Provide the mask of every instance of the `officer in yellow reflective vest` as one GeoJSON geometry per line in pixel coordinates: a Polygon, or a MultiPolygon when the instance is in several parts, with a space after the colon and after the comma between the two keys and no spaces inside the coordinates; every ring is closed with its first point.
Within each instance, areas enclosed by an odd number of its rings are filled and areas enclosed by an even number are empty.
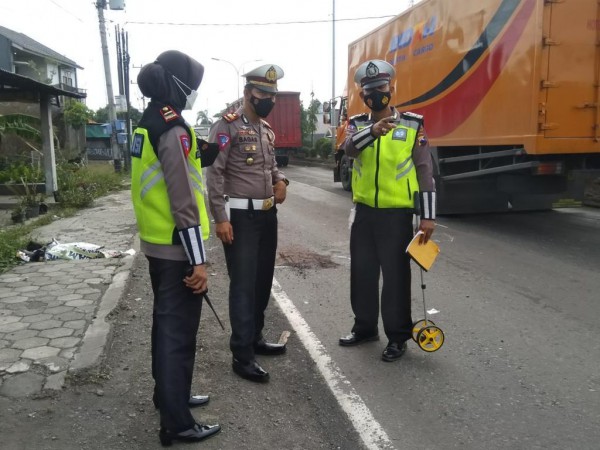
{"type": "Polygon", "coordinates": [[[151,99],[132,138],[131,152],[132,162],[132,198],[140,235],[141,249],[147,257],[154,296],[152,333],[151,337],[152,373],[155,383],[153,402],[160,411],[160,440],[163,445],[170,445],[173,440],[188,441],[200,441],[218,432],[221,426],[198,424],[190,411],[191,407],[207,404],[208,396],[190,395],[196,348],[196,338],[201,314],[202,296],[196,295],[207,290],[206,255],[202,239],[208,239],[210,225],[204,203],[201,156],[193,129],[187,125],[181,114],[183,109],[191,109],[205,70],[201,64],[183,53],[171,50],[161,53],[155,62],[143,66],[138,77],[138,85],[143,94],[151,99]]]}
{"type": "Polygon", "coordinates": [[[406,341],[411,338],[412,328],[411,305],[411,272],[409,256],[404,252],[413,236],[412,224],[415,201],[420,201],[422,240],[426,242],[431,237],[435,224],[435,190],[431,157],[423,125],[423,117],[409,112],[399,113],[390,103],[393,92],[390,82],[395,75],[394,67],[383,60],[369,60],[360,65],[355,74],[355,82],[361,86],[360,96],[372,112],[351,118],[347,128],[347,138],[344,144],[345,153],[353,158],[352,189],[355,206],[351,214],[351,304],[355,317],[351,334],[338,340],[341,346],[352,346],[378,339],[379,295],[379,278],[383,275],[383,286],[381,296],[381,314],[388,343],[381,358],[388,362],[398,360],[406,352],[406,341]]]}

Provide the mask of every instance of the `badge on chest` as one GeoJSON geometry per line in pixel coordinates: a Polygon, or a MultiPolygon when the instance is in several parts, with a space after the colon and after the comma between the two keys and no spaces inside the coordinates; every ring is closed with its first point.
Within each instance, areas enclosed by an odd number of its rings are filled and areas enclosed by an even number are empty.
{"type": "Polygon", "coordinates": [[[256,151],[257,146],[259,142],[259,137],[256,131],[252,129],[247,128],[245,129],[243,128],[238,131],[237,141],[241,149],[251,148],[254,147],[254,151],[256,151]]]}
{"type": "Polygon", "coordinates": [[[250,165],[254,164],[255,158],[255,154],[257,153],[259,146],[259,137],[258,133],[254,130],[248,127],[249,128],[242,128],[238,131],[237,142],[240,150],[246,157],[246,164],[250,165]]]}

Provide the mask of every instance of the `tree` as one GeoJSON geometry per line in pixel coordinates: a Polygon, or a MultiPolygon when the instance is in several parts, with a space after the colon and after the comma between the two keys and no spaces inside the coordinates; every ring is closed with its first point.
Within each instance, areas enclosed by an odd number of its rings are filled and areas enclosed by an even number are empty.
{"type": "MultiPolygon", "coordinates": [[[[109,123],[108,112],[108,106],[100,108],[95,112],[93,118],[96,122],[101,123],[109,123]]],[[[131,106],[129,111],[131,123],[133,127],[137,126],[142,116],[142,112],[137,109],[131,106]]],[[[126,120],[126,112],[117,112],[117,119],[122,120],[126,120]]]]}
{"type": "Polygon", "coordinates": [[[309,106],[306,110],[301,103],[301,121],[303,141],[306,145],[312,147],[314,144],[314,133],[317,128],[317,123],[318,121],[317,114],[322,103],[317,99],[312,98],[309,106]]]}
{"type": "Polygon", "coordinates": [[[85,126],[93,116],[94,112],[83,103],[71,98],[66,105],[63,111],[63,116],[65,124],[76,130],[82,130],[82,131],[75,133],[75,146],[79,156],[85,152],[85,145],[81,146],[81,138],[85,138],[85,126]]]}
{"type": "Polygon", "coordinates": [[[65,123],[69,125],[78,130],[88,122],[88,120],[92,118],[95,113],[83,103],[75,100],[70,100],[65,107],[63,111],[65,123]]]}

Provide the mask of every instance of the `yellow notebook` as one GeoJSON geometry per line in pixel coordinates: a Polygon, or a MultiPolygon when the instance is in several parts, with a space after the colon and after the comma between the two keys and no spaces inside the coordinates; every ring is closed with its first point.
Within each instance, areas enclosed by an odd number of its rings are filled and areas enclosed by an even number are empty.
{"type": "Polygon", "coordinates": [[[439,246],[431,239],[425,244],[420,244],[419,242],[420,236],[424,233],[420,231],[415,234],[415,235],[407,247],[406,251],[413,260],[417,264],[423,269],[427,271],[431,268],[440,251],[439,246]]]}

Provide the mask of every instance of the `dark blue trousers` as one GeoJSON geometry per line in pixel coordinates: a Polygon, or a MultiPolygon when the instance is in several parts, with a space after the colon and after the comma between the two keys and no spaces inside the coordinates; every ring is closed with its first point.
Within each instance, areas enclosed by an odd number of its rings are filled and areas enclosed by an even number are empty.
{"type": "Polygon", "coordinates": [[[363,204],[357,204],[355,219],[351,229],[350,247],[351,259],[351,304],[355,317],[355,322],[352,331],[357,334],[369,336],[377,333],[379,313],[379,289],[380,273],[383,277],[383,284],[381,294],[381,313],[385,333],[390,341],[401,343],[411,338],[412,328],[411,305],[411,275],[410,260],[405,251],[413,235],[412,214],[408,210],[398,209],[384,209],[372,208],[363,204]]]}
{"type": "Polygon", "coordinates": [[[174,432],[184,431],[194,426],[195,420],[187,406],[190,395],[196,349],[196,338],[201,314],[202,298],[198,295],[193,294],[192,290],[186,287],[183,280],[189,267],[189,262],[165,260],[147,256],[149,263],[149,269],[154,297],[151,343],[152,361],[152,374],[155,381],[155,390],[160,406],[160,425],[174,432]]]}
{"type": "Polygon", "coordinates": [[[274,207],[267,211],[256,211],[237,209],[231,209],[231,221],[234,238],[232,244],[223,244],[230,281],[229,296],[229,310],[232,333],[230,340],[230,348],[234,358],[244,362],[254,361],[254,344],[261,339],[264,325],[264,314],[270,298],[277,247],[277,217],[276,208],[274,207]]]}

